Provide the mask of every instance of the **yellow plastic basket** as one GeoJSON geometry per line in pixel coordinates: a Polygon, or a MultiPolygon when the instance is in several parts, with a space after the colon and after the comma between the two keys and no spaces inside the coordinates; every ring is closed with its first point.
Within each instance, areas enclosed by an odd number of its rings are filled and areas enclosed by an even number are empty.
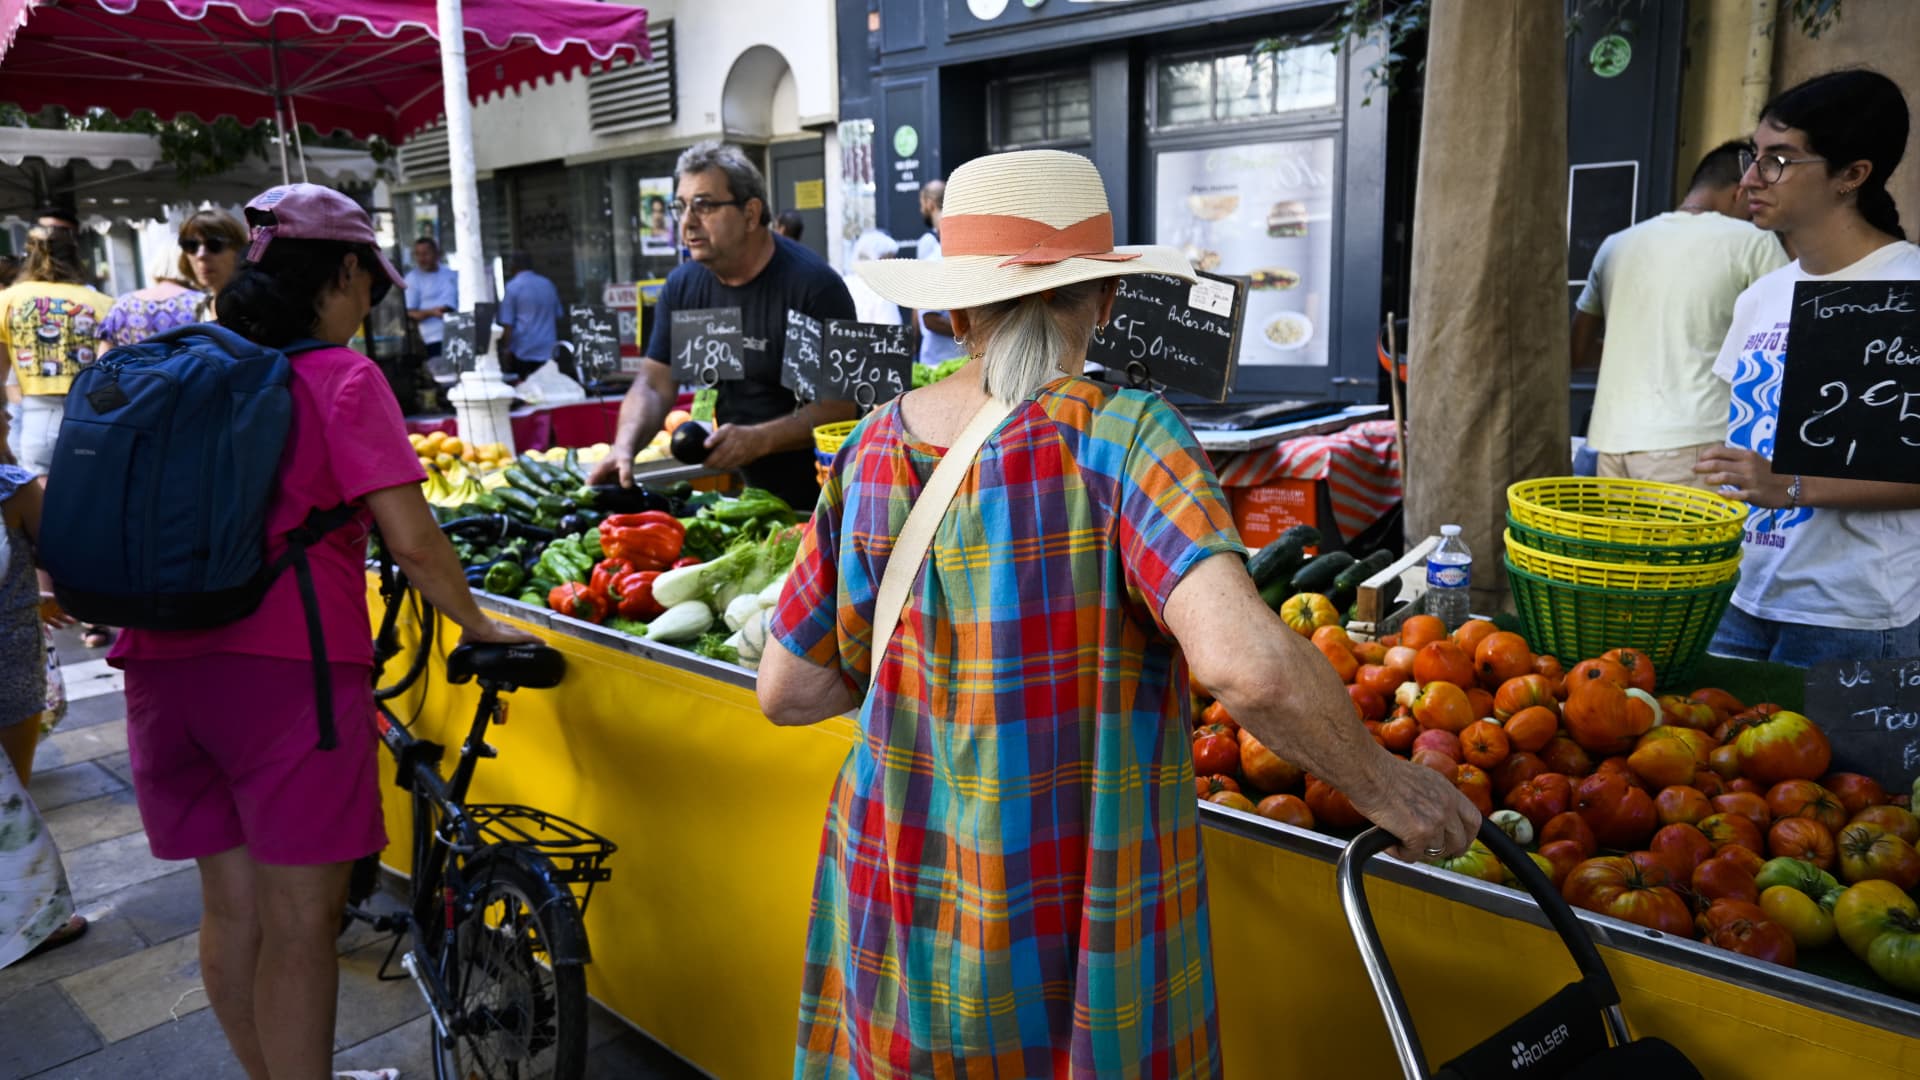
{"type": "Polygon", "coordinates": [[[1599,562],[1546,553],[1520,542],[1511,530],[1506,530],[1504,539],[1508,558],[1520,569],[1545,579],[1607,590],[1642,593],[1700,589],[1722,584],[1736,576],[1741,561],[1739,555],[1716,562],[1692,565],[1657,565],[1599,562]]]}
{"type": "Polygon", "coordinates": [[[1560,537],[1622,545],[1671,546],[1711,546],[1741,539],[1748,511],[1743,504],[1694,488],[1648,481],[1589,477],[1552,477],[1518,482],[1508,488],[1509,511],[1515,521],[1528,528],[1560,537]]]}
{"type": "Polygon", "coordinates": [[[858,425],[858,421],[845,421],[817,426],[812,431],[817,452],[829,458],[836,454],[846,439],[858,425]]]}

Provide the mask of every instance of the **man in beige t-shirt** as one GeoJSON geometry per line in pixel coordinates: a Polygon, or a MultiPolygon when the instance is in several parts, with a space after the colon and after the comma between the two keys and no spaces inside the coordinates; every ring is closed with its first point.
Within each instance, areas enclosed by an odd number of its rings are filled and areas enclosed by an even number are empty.
{"type": "Polygon", "coordinates": [[[1751,283],[1789,261],[1777,237],[1748,223],[1745,203],[1739,192],[1739,153],[1746,144],[1735,141],[1716,148],[1701,161],[1680,206],[1607,238],[1598,250],[1572,324],[1572,366],[1601,368],[1587,438],[1599,455],[1598,474],[1705,487],[1692,469],[1702,450],[1725,442],[1729,413],[1729,388],[1711,371],[1732,317],[1735,300],[1751,283]]]}

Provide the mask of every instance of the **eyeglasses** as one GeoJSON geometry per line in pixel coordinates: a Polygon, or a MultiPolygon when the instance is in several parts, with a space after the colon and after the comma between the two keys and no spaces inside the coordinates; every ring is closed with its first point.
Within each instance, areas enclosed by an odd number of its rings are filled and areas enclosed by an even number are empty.
{"type": "Polygon", "coordinates": [[[1770,185],[1779,182],[1788,166],[1806,163],[1824,162],[1828,159],[1821,157],[1812,157],[1801,159],[1791,159],[1779,154],[1758,155],[1748,150],[1741,150],[1737,156],[1742,175],[1757,166],[1757,176],[1765,184],[1770,185]]]}
{"type": "Polygon", "coordinates": [[[179,239],[179,248],[188,255],[197,255],[203,248],[208,255],[217,255],[227,250],[227,244],[223,239],[216,237],[209,237],[202,240],[183,238],[179,239]]]}
{"type": "Polygon", "coordinates": [[[718,208],[744,206],[744,200],[710,200],[703,197],[698,197],[690,203],[679,199],[673,201],[669,208],[675,217],[686,217],[690,213],[694,216],[705,218],[718,208]]]}

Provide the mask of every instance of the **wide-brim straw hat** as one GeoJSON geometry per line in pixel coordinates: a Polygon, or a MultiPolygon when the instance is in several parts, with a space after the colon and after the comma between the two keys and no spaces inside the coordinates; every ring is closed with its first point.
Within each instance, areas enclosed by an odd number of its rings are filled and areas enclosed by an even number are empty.
{"type": "Polygon", "coordinates": [[[948,177],[940,235],[942,255],[938,260],[888,259],[858,263],[854,269],[885,299],[913,309],[965,309],[1091,280],[1135,274],[1163,274],[1191,281],[1198,280],[1188,259],[1175,248],[1151,245],[1114,247],[1111,211],[1102,179],[1092,162],[1079,154],[1055,150],[1032,150],[989,155],[963,164],[948,177]]]}

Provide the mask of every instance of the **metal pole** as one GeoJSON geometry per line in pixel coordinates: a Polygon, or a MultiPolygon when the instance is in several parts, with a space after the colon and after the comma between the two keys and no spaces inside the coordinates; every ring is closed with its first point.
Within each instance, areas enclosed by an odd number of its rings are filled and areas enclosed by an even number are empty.
{"type": "Polygon", "coordinates": [[[283,185],[291,183],[287,151],[286,128],[282,97],[276,94],[274,99],[275,109],[276,141],[278,145],[283,185]]]}
{"type": "Polygon", "coordinates": [[[491,294],[483,257],[472,132],[472,124],[461,0],[437,0],[456,243],[456,264],[459,274],[460,309],[471,312],[475,303],[488,299],[491,294]]]}
{"type": "Polygon", "coordinates": [[[300,132],[300,123],[297,113],[297,105],[292,97],[288,97],[287,102],[297,157],[302,169],[302,183],[310,182],[307,164],[304,153],[304,147],[300,132]]]}

